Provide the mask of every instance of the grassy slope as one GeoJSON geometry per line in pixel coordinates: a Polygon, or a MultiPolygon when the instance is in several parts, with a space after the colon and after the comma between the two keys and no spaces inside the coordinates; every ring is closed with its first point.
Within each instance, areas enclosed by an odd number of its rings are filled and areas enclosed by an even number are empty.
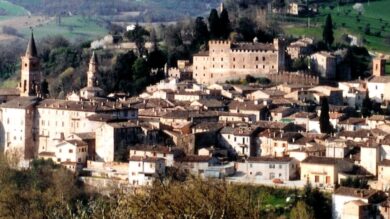
{"type": "MultiPolygon", "coordinates": [[[[311,24],[315,26],[311,28],[301,27],[289,27],[285,28],[286,33],[297,36],[302,36],[302,35],[314,37],[320,39],[322,34],[322,26],[327,14],[331,14],[333,20],[336,25],[335,35],[336,41],[340,41],[340,36],[344,33],[348,33],[366,38],[365,46],[371,50],[390,53],[390,45],[384,42],[384,36],[390,35],[390,14],[388,10],[390,6],[390,0],[380,0],[378,1],[373,1],[368,5],[366,2],[364,5],[365,11],[361,17],[361,21],[357,22],[356,18],[357,14],[352,8],[352,5],[348,5],[337,7],[332,10],[328,8],[320,9],[320,15],[313,19],[312,20],[311,24]],[[381,31],[381,37],[371,36],[373,35],[367,35],[363,33],[366,24],[370,24],[371,32],[381,31]],[[386,22],[389,23],[385,30],[381,30],[381,28],[386,22]],[[351,9],[351,11],[347,16],[344,12],[351,9]],[[345,28],[341,28],[342,23],[345,23],[345,28]],[[383,18],[383,22],[380,22],[379,18],[383,18]]],[[[305,19],[300,19],[301,24],[307,20],[305,19]]]]}
{"type": "MultiPolygon", "coordinates": [[[[81,16],[74,16],[72,17],[63,17],[61,26],[57,25],[55,21],[49,23],[39,27],[35,27],[35,33],[38,38],[44,37],[50,35],[62,35],[66,37],[71,40],[76,40],[80,39],[87,40],[95,39],[102,36],[108,32],[103,26],[98,24],[97,19],[99,18],[94,18],[90,20],[83,19],[81,16]]],[[[7,15],[0,16],[0,20],[2,21],[21,16],[26,16],[30,13],[27,10],[20,6],[11,3],[5,0],[0,0],[0,7],[6,11],[7,15]]],[[[23,35],[28,36],[29,32],[29,28],[19,29],[19,30],[23,35]]]]}
{"type": "MultiPolygon", "coordinates": [[[[106,29],[98,24],[96,18],[92,18],[91,20],[85,19],[80,16],[74,16],[70,17],[63,17],[60,26],[54,20],[47,24],[39,27],[35,27],[34,33],[36,34],[37,38],[53,35],[61,35],[71,40],[76,40],[80,39],[86,40],[95,39],[105,35],[108,31],[106,29]]],[[[29,29],[24,29],[20,32],[24,34],[29,34],[29,29]]]]}
{"type": "Polygon", "coordinates": [[[5,0],[0,0],[0,8],[1,8],[6,11],[8,16],[17,16],[28,15],[29,12],[25,9],[24,8],[17,5],[11,3],[5,0]]]}

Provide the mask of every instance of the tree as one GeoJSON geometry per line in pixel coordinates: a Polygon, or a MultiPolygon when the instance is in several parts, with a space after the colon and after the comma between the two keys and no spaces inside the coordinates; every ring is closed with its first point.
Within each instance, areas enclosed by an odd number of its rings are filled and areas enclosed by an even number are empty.
{"type": "Polygon", "coordinates": [[[285,0],[273,0],[272,2],[272,6],[278,10],[279,11],[283,10],[286,6],[285,0]]]}
{"type": "Polygon", "coordinates": [[[235,30],[240,34],[241,34],[244,41],[253,41],[253,40],[256,35],[255,28],[256,28],[256,24],[251,20],[248,18],[244,17],[239,20],[237,29],[235,30]]]}
{"type": "Polygon", "coordinates": [[[368,184],[368,180],[366,179],[355,178],[347,177],[346,179],[342,179],[340,183],[341,185],[342,186],[355,188],[366,189],[369,187],[368,184]]]}
{"type": "Polygon", "coordinates": [[[207,26],[207,25],[204,21],[203,17],[197,17],[195,21],[194,28],[194,36],[193,45],[197,48],[206,43],[209,39],[209,32],[207,26]]]}
{"type": "Polygon", "coordinates": [[[220,19],[218,15],[218,13],[216,9],[212,9],[211,11],[208,19],[210,32],[210,38],[213,39],[219,39],[221,36],[221,32],[220,19]]]}
{"type": "Polygon", "coordinates": [[[372,110],[373,104],[369,96],[369,92],[367,90],[365,98],[363,99],[362,104],[361,112],[363,116],[363,117],[367,117],[371,116],[371,112],[372,110]]]}
{"type": "Polygon", "coordinates": [[[42,98],[46,98],[49,94],[49,85],[46,79],[45,79],[41,82],[40,87],[40,94],[42,98]]]}
{"type": "Polygon", "coordinates": [[[221,36],[223,39],[227,39],[229,37],[231,30],[231,25],[228,13],[228,11],[224,8],[221,13],[220,16],[220,20],[221,36]]]}
{"type": "Polygon", "coordinates": [[[136,45],[139,55],[143,55],[145,51],[144,45],[145,41],[145,37],[150,35],[148,31],[141,26],[137,24],[136,24],[133,30],[130,30],[125,34],[127,38],[131,41],[133,41],[136,45]]]}
{"type": "Polygon", "coordinates": [[[323,41],[328,45],[326,46],[330,47],[334,41],[333,26],[332,19],[330,14],[328,14],[323,31],[323,41]]]}
{"type": "Polygon", "coordinates": [[[133,75],[133,84],[132,82],[133,93],[138,93],[142,91],[145,87],[151,83],[150,67],[145,59],[141,57],[139,57],[134,63],[132,67],[133,75]]]}
{"type": "Polygon", "coordinates": [[[131,90],[131,83],[133,79],[133,75],[132,68],[133,64],[137,58],[134,52],[130,51],[129,52],[117,56],[113,65],[111,74],[102,74],[102,81],[105,81],[104,86],[106,86],[104,89],[107,91],[121,91],[130,92],[131,90]]]}
{"type": "Polygon", "coordinates": [[[167,58],[165,53],[157,47],[155,47],[148,55],[148,59],[147,61],[149,65],[150,68],[155,69],[159,69],[163,68],[167,61],[167,58]]]}
{"type": "Polygon", "coordinates": [[[313,211],[310,206],[308,206],[305,202],[301,201],[298,201],[295,207],[291,210],[290,214],[290,218],[293,219],[314,219],[314,215],[313,211]]]}
{"type": "Polygon", "coordinates": [[[303,193],[303,201],[307,204],[305,205],[310,206],[313,211],[314,215],[314,218],[323,219],[331,218],[331,201],[329,197],[328,197],[318,189],[318,187],[312,188],[311,184],[307,184],[304,188],[303,193]]]}
{"type": "Polygon", "coordinates": [[[319,120],[321,132],[324,133],[328,133],[328,134],[332,132],[332,126],[330,122],[329,112],[329,108],[328,99],[326,98],[322,98],[321,108],[321,112],[319,120]]]}
{"type": "Polygon", "coordinates": [[[292,71],[296,71],[307,70],[308,68],[308,60],[306,58],[302,57],[301,57],[297,59],[294,59],[291,66],[292,70],[292,71]]]}

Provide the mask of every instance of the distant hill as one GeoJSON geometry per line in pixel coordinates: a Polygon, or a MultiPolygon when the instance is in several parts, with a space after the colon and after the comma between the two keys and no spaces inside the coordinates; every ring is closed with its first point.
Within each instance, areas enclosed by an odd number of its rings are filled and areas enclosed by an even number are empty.
{"type": "Polygon", "coordinates": [[[9,2],[22,6],[34,14],[47,15],[52,16],[62,14],[72,14],[92,16],[115,16],[132,12],[140,12],[138,13],[134,13],[125,18],[128,18],[141,22],[148,22],[171,21],[176,20],[185,16],[197,16],[203,14],[219,4],[221,0],[110,0],[65,0],[9,0],[9,2]]]}

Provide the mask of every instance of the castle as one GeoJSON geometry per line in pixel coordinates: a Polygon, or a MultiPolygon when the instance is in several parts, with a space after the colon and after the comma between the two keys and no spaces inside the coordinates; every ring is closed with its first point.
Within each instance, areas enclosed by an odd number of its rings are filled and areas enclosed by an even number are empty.
{"type": "Polygon", "coordinates": [[[209,84],[220,82],[222,83],[228,80],[234,80],[243,78],[247,75],[251,75],[255,77],[259,77],[278,72],[284,70],[285,60],[285,49],[281,39],[274,39],[273,43],[259,43],[255,39],[253,43],[234,43],[230,41],[209,41],[209,51],[196,54],[193,58],[193,77],[198,83],[209,84]]]}

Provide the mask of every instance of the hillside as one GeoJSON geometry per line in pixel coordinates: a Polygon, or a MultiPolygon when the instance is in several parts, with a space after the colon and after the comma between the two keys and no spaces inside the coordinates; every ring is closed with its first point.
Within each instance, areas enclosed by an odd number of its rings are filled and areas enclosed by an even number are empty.
{"type": "Polygon", "coordinates": [[[288,35],[301,36],[310,36],[321,40],[322,34],[322,28],[327,14],[331,14],[335,27],[335,34],[336,42],[343,42],[342,34],[350,34],[358,37],[362,42],[364,46],[373,51],[390,53],[390,14],[388,11],[390,4],[390,0],[379,0],[363,3],[363,10],[359,16],[359,12],[353,9],[354,4],[338,5],[336,3],[325,6],[319,8],[320,13],[314,17],[310,19],[310,28],[307,27],[307,18],[300,18],[294,17],[290,18],[290,22],[287,22],[284,29],[288,35]]]}
{"type": "Polygon", "coordinates": [[[21,6],[32,12],[34,14],[38,14],[52,16],[60,14],[75,14],[82,15],[107,16],[128,15],[126,18],[141,22],[150,22],[173,21],[186,16],[197,16],[203,14],[211,8],[216,6],[221,1],[217,0],[189,0],[185,1],[181,0],[117,0],[113,1],[101,0],[69,0],[65,1],[61,0],[52,0],[48,1],[44,0],[8,0],[11,2],[21,6]],[[130,11],[133,13],[129,15],[130,11]]]}

